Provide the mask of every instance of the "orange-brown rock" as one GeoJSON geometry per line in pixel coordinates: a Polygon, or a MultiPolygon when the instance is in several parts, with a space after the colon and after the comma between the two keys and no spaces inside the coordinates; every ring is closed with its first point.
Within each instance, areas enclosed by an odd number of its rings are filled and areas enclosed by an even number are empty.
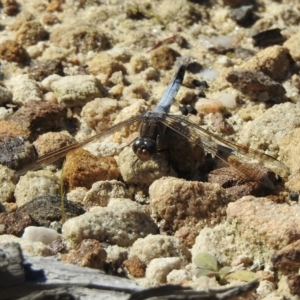
{"type": "Polygon", "coordinates": [[[298,270],[300,266],[300,240],[298,240],[286,246],[280,250],[274,253],[271,259],[275,268],[282,270],[280,271],[293,270],[298,270]]]}
{"type": "Polygon", "coordinates": [[[64,175],[65,181],[71,189],[78,187],[85,187],[90,189],[93,183],[99,181],[104,180],[108,180],[117,179],[120,173],[118,167],[114,158],[110,157],[101,157],[99,158],[91,154],[87,151],[82,149],[77,150],[72,152],[67,155],[66,160],[64,167],[64,175]]]}
{"type": "Polygon", "coordinates": [[[28,55],[26,51],[23,47],[23,46],[18,43],[18,42],[11,40],[7,40],[1,43],[0,44],[0,58],[7,61],[18,62],[22,62],[28,59],[28,55]]]}
{"type": "Polygon", "coordinates": [[[33,226],[34,222],[31,218],[29,214],[25,212],[5,212],[0,214],[0,222],[4,227],[1,233],[2,234],[12,234],[18,237],[21,237],[23,233],[25,228],[28,226],[33,226]]]}
{"type": "Polygon", "coordinates": [[[172,68],[177,57],[181,56],[178,52],[167,46],[161,46],[151,52],[150,59],[152,66],[158,69],[168,70],[168,69],[172,68]]]}
{"type": "Polygon", "coordinates": [[[27,139],[29,137],[30,133],[28,129],[23,127],[23,126],[13,121],[9,121],[3,120],[1,121],[0,122],[0,139],[6,137],[10,136],[11,137],[23,137],[27,139]]]}
{"type": "Polygon", "coordinates": [[[292,274],[288,276],[287,281],[291,294],[295,295],[300,296],[300,275],[298,274],[292,274]]]}
{"type": "Polygon", "coordinates": [[[58,0],[52,0],[48,5],[46,10],[50,12],[56,11],[60,11],[62,10],[61,3],[62,5],[62,1],[58,0]]]}
{"type": "Polygon", "coordinates": [[[16,34],[16,40],[21,44],[26,46],[30,46],[35,44],[40,41],[45,40],[48,38],[48,33],[44,28],[40,22],[36,20],[32,20],[34,21],[30,21],[23,23],[23,24],[19,29],[16,34]]]}
{"type": "Polygon", "coordinates": [[[87,267],[97,269],[104,269],[105,262],[107,257],[107,253],[106,252],[99,241],[92,239],[85,239],[78,245],[77,249],[72,251],[66,255],[62,255],[62,259],[67,263],[77,265],[83,267],[87,267]]]}
{"type": "Polygon", "coordinates": [[[145,273],[147,265],[143,262],[136,256],[134,256],[129,259],[125,260],[123,263],[131,275],[138,278],[145,277],[145,273]]]}

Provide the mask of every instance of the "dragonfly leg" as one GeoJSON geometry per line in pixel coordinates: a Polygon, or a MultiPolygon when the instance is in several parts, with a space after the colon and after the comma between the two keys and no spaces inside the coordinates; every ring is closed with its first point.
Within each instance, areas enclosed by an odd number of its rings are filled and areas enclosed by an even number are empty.
{"type": "Polygon", "coordinates": [[[139,177],[136,171],[135,166],[137,162],[137,161],[140,159],[136,158],[131,165],[134,175],[136,179],[137,183],[139,183],[139,177]]]}
{"type": "Polygon", "coordinates": [[[136,138],[135,138],[128,144],[127,144],[121,148],[122,151],[124,148],[129,146],[135,142],[138,138],[137,136],[136,138]]]}
{"type": "MultiPolygon", "coordinates": [[[[161,153],[165,152],[169,153],[167,154],[168,170],[168,174],[170,171],[170,153],[171,153],[169,148],[161,149],[159,149],[160,139],[161,141],[161,135],[158,135],[156,139],[157,151],[157,153],[161,153]]],[[[164,134],[166,127],[164,127],[163,130],[163,134],[164,134]]]]}
{"type": "Polygon", "coordinates": [[[159,149],[158,148],[157,153],[161,154],[159,153],[167,152],[167,156],[168,168],[168,173],[169,173],[171,169],[170,168],[170,156],[171,152],[169,148],[165,148],[167,149],[159,149]]]}

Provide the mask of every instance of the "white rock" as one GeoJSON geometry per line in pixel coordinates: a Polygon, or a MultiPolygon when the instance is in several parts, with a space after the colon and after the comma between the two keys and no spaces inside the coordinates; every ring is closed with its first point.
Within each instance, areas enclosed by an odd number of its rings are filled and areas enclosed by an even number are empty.
{"type": "Polygon", "coordinates": [[[47,77],[42,80],[41,85],[42,89],[49,92],[52,92],[52,88],[51,87],[52,83],[62,78],[62,77],[56,74],[53,74],[47,77]]]}
{"type": "Polygon", "coordinates": [[[156,258],[169,257],[179,257],[181,260],[181,264],[184,265],[188,264],[191,256],[189,250],[176,238],[171,236],[161,235],[153,235],[151,234],[146,237],[138,239],[132,246],[129,253],[129,258],[136,256],[142,261],[149,265],[150,261],[156,258]]]}
{"type": "Polygon", "coordinates": [[[148,68],[142,72],[140,74],[141,78],[145,80],[158,80],[159,76],[159,71],[156,69],[152,67],[150,67],[148,68]]]}
{"type": "Polygon", "coordinates": [[[12,108],[10,108],[0,107],[0,120],[6,120],[14,113],[12,108]]]}
{"type": "Polygon", "coordinates": [[[236,245],[235,238],[233,232],[234,228],[233,228],[226,222],[217,225],[213,228],[206,227],[201,230],[195,241],[195,243],[191,250],[192,256],[193,261],[198,253],[203,252],[209,253],[217,258],[221,262],[225,265],[230,265],[232,260],[242,253],[237,249],[239,245],[236,245]]]}
{"type": "Polygon", "coordinates": [[[92,101],[88,102],[82,109],[81,115],[83,120],[90,128],[94,129],[98,132],[102,131],[112,126],[113,122],[115,119],[117,113],[120,109],[118,101],[110,98],[97,98],[92,101]]]}
{"type": "Polygon", "coordinates": [[[40,242],[34,242],[26,239],[15,237],[17,236],[5,234],[4,235],[0,235],[0,244],[10,243],[12,242],[19,243],[24,254],[31,256],[48,256],[53,255],[50,249],[44,244],[40,242]]]}
{"type": "Polygon", "coordinates": [[[15,188],[14,171],[5,166],[0,165],[0,180],[1,184],[0,189],[0,202],[11,202],[13,199],[13,195],[15,188]]]}
{"type": "Polygon", "coordinates": [[[73,48],[69,49],[64,48],[55,46],[50,44],[50,46],[48,47],[43,51],[41,59],[44,60],[62,60],[66,59],[67,55],[71,53],[74,49],[73,48]]]}
{"type": "Polygon", "coordinates": [[[15,104],[19,105],[23,105],[28,102],[31,101],[42,101],[43,96],[41,91],[40,86],[36,81],[28,78],[28,76],[24,75],[19,75],[14,78],[10,83],[12,85],[13,93],[13,97],[12,102],[15,104]]]}
{"type": "Polygon", "coordinates": [[[137,156],[133,151],[131,147],[125,147],[117,159],[117,163],[120,169],[122,177],[126,183],[151,184],[156,180],[164,176],[171,176],[176,177],[177,175],[173,168],[172,168],[167,160],[162,156],[158,154],[153,156],[150,160],[146,161],[137,160],[137,156]]]}
{"type": "Polygon", "coordinates": [[[202,76],[203,80],[207,80],[209,81],[216,78],[216,76],[217,78],[219,74],[216,70],[210,69],[205,69],[201,71],[200,74],[202,76]]]}
{"type": "Polygon", "coordinates": [[[228,93],[224,92],[220,92],[219,95],[218,100],[222,103],[224,107],[231,109],[234,109],[236,106],[237,102],[237,94],[228,93]]]}
{"type": "Polygon", "coordinates": [[[88,151],[92,154],[98,157],[104,157],[113,156],[119,154],[123,147],[119,144],[114,142],[104,141],[106,142],[99,142],[91,143],[85,146],[84,149],[88,151]]]}
{"type": "Polygon", "coordinates": [[[178,257],[168,257],[164,258],[159,258],[153,259],[147,267],[145,278],[151,279],[161,284],[166,282],[167,276],[172,270],[181,268],[181,259],[178,257]]]}
{"type": "Polygon", "coordinates": [[[51,87],[57,98],[58,103],[66,105],[68,107],[75,107],[77,106],[82,107],[88,102],[98,97],[102,97],[101,84],[99,80],[95,77],[91,75],[78,75],[74,76],[70,76],[62,77],[58,80],[52,82],[51,87]]]}
{"type": "Polygon", "coordinates": [[[251,122],[246,122],[244,126],[240,131],[240,136],[239,143],[247,145],[251,145],[252,148],[257,149],[263,149],[265,153],[272,156],[276,158],[279,150],[279,144],[282,138],[290,131],[294,129],[299,127],[300,121],[300,107],[299,103],[295,104],[287,102],[275,105],[270,108],[251,122]]]}
{"type": "Polygon", "coordinates": [[[134,83],[129,86],[124,87],[123,94],[123,98],[126,99],[146,99],[149,92],[149,89],[147,81],[144,81],[140,80],[140,81],[134,83]]]}
{"type": "Polygon", "coordinates": [[[54,229],[43,227],[29,226],[25,228],[22,238],[35,242],[41,242],[46,245],[47,245],[54,241],[58,236],[58,234],[54,229]]]}
{"type": "Polygon", "coordinates": [[[57,101],[57,100],[54,93],[52,92],[47,92],[49,93],[45,93],[43,96],[43,101],[44,101],[51,103],[55,103],[56,105],[57,101]]]}
{"type": "Polygon", "coordinates": [[[59,179],[56,175],[51,172],[47,170],[40,170],[42,171],[29,172],[25,175],[21,177],[18,183],[17,183],[14,195],[15,195],[16,203],[19,207],[27,202],[31,200],[35,197],[47,194],[54,195],[59,194],[59,179]]]}
{"type": "Polygon", "coordinates": [[[116,44],[114,47],[108,50],[107,53],[111,55],[115,60],[123,62],[127,62],[130,58],[133,55],[130,53],[130,49],[128,48],[121,47],[120,45],[116,44]]]}
{"type": "Polygon", "coordinates": [[[229,265],[240,255],[248,257],[253,263],[262,264],[267,268],[272,266],[271,257],[277,249],[281,249],[287,245],[297,240],[300,230],[300,220],[299,222],[300,208],[298,205],[292,206],[285,203],[281,204],[273,202],[266,198],[256,198],[252,196],[245,196],[235,202],[229,203],[226,211],[227,215],[227,220],[213,228],[205,228],[201,230],[195,241],[192,251],[193,260],[199,252],[206,252],[216,257],[218,261],[225,265],[229,265]]]}
{"type": "Polygon", "coordinates": [[[26,48],[26,50],[31,59],[35,59],[40,56],[41,56],[44,51],[47,47],[46,43],[45,41],[41,41],[34,45],[30,46],[26,48]]]}
{"type": "Polygon", "coordinates": [[[128,249],[123,247],[120,247],[116,245],[111,246],[110,244],[105,250],[107,254],[107,257],[106,262],[109,263],[111,268],[113,268],[113,270],[115,270],[122,266],[123,261],[124,261],[127,259],[128,255],[128,249]]]}
{"type": "Polygon", "coordinates": [[[83,203],[86,206],[107,206],[108,203],[110,198],[129,198],[130,194],[126,188],[125,184],[116,180],[113,180],[109,181],[100,181],[93,184],[92,187],[87,193],[84,198],[83,203]]]}
{"type": "Polygon", "coordinates": [[[69,220],[63,224],[63,236],[67,241],[69,247],[73,247],[80,243],[84,239],[89,238],[107,242],[111,244],[115,244],[122,247],[126,247],[132,245],[134,241],[149,234],[153,234],[157,232],[157,226],[148,214],[147,214],[142,206],[128,199],[111,199],[107,207],[101,207],[69,220]]]}
{"type": "Polygon", "coordinates": [[[193,280],[191,286],[194,289],[199,290],[218,289],[222,288],[219,284],[216,278],[217,277],[212,277],[202,276],[198,278],[193,278],[193,280]]]}
{"type": "Polygon", "coordinates": [[[217,64],[218,63],[223,66],[225,67],[229,67],[233,65],[233,64],[232,60],[228,57],[224,55],[220,56],[217,60],[217,64]]]}
{"type": "Polygon", "coordinates": [[[210,38],[204,39],[201,41],[205,48],[206,47],[208,49],[213,49],[211,48],[220,49],[231,49],[237,46],[238,42],[238,38],[234,36],[229,36],[221,35],[219,36],[215,36],[210,38]]]}
{"type": "Polygon", "coordinates": [[[83,204],[83,200],[88,191],[86,188],[82,187],[77,187],[73,190],[72,190],[68,193],[67,194],[67,199],[72,201],[73,202],[81,204],[83,204]]]}
{"type": "Polygon", "coordinates": [[[180,284],[184,282],[192,279],[190,274],[186,271],[188,270],[179,269],[181,270],[173,269],[167,276],[167,282],[171,284],[180,284]]]}
{"type": "Polygon", "coordinates": [[[256,288],[256,293],[258,294],[260,298],[266,297],[267,295],[272,293],[275,289],[275,284],[267,280],[261,280],[257,289],[256,288]]]}

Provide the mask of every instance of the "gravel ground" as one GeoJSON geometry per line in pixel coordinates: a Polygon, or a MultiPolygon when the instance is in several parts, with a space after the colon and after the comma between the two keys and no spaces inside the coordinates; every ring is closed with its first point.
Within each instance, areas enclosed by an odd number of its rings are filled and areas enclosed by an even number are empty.
{"type": "Polygon", "coordinates": [[[300,5],[298,0],[208,0],[198,1],[176,0],[131,1],[63,0],[2,0],[1,4],[0,35],[0,148],[0,201],[0,243],[18,241],[27,255],[56,255],[66,262],[99,269],[130,278],[146,286],[154,286],[166,283],[188,284],[198,288],[217,288],[225,284],[235,284],[244,278],[229,276],[227,282],[205,277],[198,278],[194,259],[200,251],[214,255],[222,266],[230,266],[231,270],[251,270],[261,281],[251,299],[296,299],[300,296],[299,253],[300,228],[298,196],[300,189],[299,165],[300,115],[299,93],[300,89],[300,5]],[[278,169],[261,164],[254,169],[257,174],[268,174],[274,188],[268,189],[233,169],[221,167],[199,147],[191,144],[173,132],[169,132],[160,149],[168,149],[147,162],[137,161],[129,145],[137,137],[138,123],[133,123],[68,154],[62,171],[62,160],[46,166],[43,170],[32,170],[19,177],[14,174],[44,154],[87,139],[124,120],[152,109],[177,70],[180,62],[186,56],[190,61],[182,86],[171,108],[171,114],[178,114],[187,109],[191,121],[218,135],[272,156],[286,165],[290,175],[280,163],[278,169]],[[61,198],[64,193],[68,195],[63,206],[61,198]]]}

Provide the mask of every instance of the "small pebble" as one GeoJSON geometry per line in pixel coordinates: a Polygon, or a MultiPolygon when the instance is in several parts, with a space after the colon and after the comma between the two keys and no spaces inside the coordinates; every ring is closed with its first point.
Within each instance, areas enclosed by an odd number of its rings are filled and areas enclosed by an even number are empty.
{"type": "Polygon", "coordinates": [[[65,263],[72,264],[83,267],[87,267],[97,269],[104,270],[106,264],[107,254],[105,250],[99,241],[92,239],[85,239],[80,243],[76,249],[71,251],[67,254],[61,255],[61,258],[65,263]]]}
{"type": "Polygon", "coordinates": [[[178,52],[167,46],[162,46],[150,52],[150,59],[151,65],[155,68],[165,70],[171,69],[173,66],[176,60],[180,55],[178,52]]]}
{"type": "Polygon", "coordinates": [[[21,206],[18,209],[19,212],[27,212],[36,223],[41,226],[50,226],[50,223],[54,221],[59,221],[63,218],[64,219],[68,219],[83,214],[85,211],[78,205],[66,199],[63,200],[64,207],[64,211],[62,211],[62,200],[60,196],[44,195],[35,198],[21,206]]]}
{"type": "Polygon", "coordinates": [[[66,160],[64,166],[64,179],[65,181],[71,189],[78,187],[85,187],[90,189],[94,183],[98,181],[107,180],[118,179],[119,175],[119,170],[115,160],[113,157],[103,157],[99,158],[91,154],[87,151],[82,149],[78,149],[70,153],[66,156],[66,160]]]}
{"type": "Polygon", "coordinates": [[[15,170],[19,170],[25,166],[29,162],[33,161],[36,156],[32,144],[28,142],[28,140],[22,137],[15,137],[9,136],[11,137],[4,137],[0,142],[0,163],[10,168],[15,170]]]}
{"type": "Polygon", "coordinates": [[[0,213],[0,226],[3,225],[3,227],[1,231],[1,234],[12,234],[18,237],[21,237],[24,232],[24,229],[29,226],[34,225],[35,225],[34,222],[29,215],[25,212],[12,212],[8,213],[7,212],[3,213],[0,213]]]}
{"type": "Polygon", "coordinates": [[[67,49],[75,49],[76,53],[87,53],[90,51],[100,52],[109,48],[109,42],[105,34],[100,29],[95,26],[91,26],[83,21],[72,24],[71,23],[65,24],[60,24],[56,26],[52,31],[50,35],[50,42],[55,45],[67,49]]]}
{"type": "Polygon", "coordinates": [[[237,47],[238,43],[238,38],[234,36],[214,36],[216,37],[206,38],[202,38],[201,37],[200,42],[203,46],[209,50],[214,51],[217,53],[223,53],[233,49],[237,47]]]}
{"type": "Polygon", "coordinates": [[[88,102],[98,97],[102,97],[102,91],[103,87],[97,78],[93,76],[87,75],[79,75],[75,76],[66,76],[52,82],[51,88],[55,95],[57,99],[59,104],[62,104],[68,107],[82,107],[88,102]]]}
{"type": "Polygon", "coordinates": [[[0,44],[0,58],[9,61],[21,63],[22,62],[24,62],[29,59],[28,54],[22,45],[15,41],[11,40],[7,40],[1,43],[0,44]]]}
{"type": "Polygon", "coordinates": [[[202,79],[206,81],[207,80],[209,81],[214,79],[219,76],[219,72],[215,70],[211,69],[205,69],[201,71],[200,74],[202,77],[202,79]]]}
{"type": "Polygon", "coordinates": [[[230,10],[229,17],[231,18],[239,24],[239,25],[246,26],[250,24],[254,21],[254,6],[252,5],[246,5],[230,10]]]}
{"type": "Polygon", "coordinates": [[[41,242],[47,245],[51,243],[55,240],[57,239],[58,235],[56,231],[52,229],[44,227],[41,227],[29,226],[25,228],[22,238],[30,240],[34,242],[41,242]]]}
{"type": "Polygon", "coordinates": [[[16,41],[21,45],[23,45],[28,46],[33,45],[40,41],[48,39],[48,33],[44,28],[40,22],[36,20],[25,22],[21,26],[16,33],[16,41]]]}
{"type": "Polygon", "coordinates": [[[154,280],[157,284],[161,284],[166,283],[167,279],[167,275],[173,270],[182,268],[181,267],[181,262],[179,257],[169,257],[165,258],[156,258],[151,261],[147,267],[145,277],[149,279],[154,280]]]}
{"type": "Polygon", "coordinates": [[[262,72],[258,72],[247,70],[249,71],[232,71],[227,74],[226,80],[231,83],[233,87],[239,90],[243,93],[249,96],[252,100],[265,101],[269,100],[278,103],[284,101],[284,96],[286,92],[283,86],[278,82],[273,80],[262,72]]]}
{"type": "Polygon", "coordinates": [[[33,62],[32,60],[28,69],[28,73],[31,79],[38,81],[42,81],[42,80],[50,75],[56,74],[62,76],[64,75],[62,63],[60,61],[56,60],[45,60],[41,61],[35,60],[33,62]]]}
{"type": "Polygon", "coordinates": [[[65,121],[67,114],[67,109],[64,105],[52,103],[42,101],[38,102],[32,101],[27,103],[14,113],[9,120],[17,123],[27,129],[31,131],[31,138],[35,139],[36,137],[43,133],[50,131],[57,131],[59,127],[64,127],[65,121]],[[55,120],[55,122],[52,121],[55,120]]]}
{"type": "Polygon", "coordinates": [[[13,95],[12,102],[15,104],[20,106],[32,101],[42,101],[42,93],[40,87],[40,85],[34,80],[29,79],[27,75],[20,75],[16,81],[16,77],[11,84],[13,88],[13,92],[12,90],[13,95]]]}
{"type": "Polygon", "coordinates": [[[254,41],[254,46],[262,47],[266,47],[277,44],[282,44],[285,40],[285,39],[281,33],[281,29],[277,28],[273,28],[275,29],[270,29],[265,31],[259,32],[259,33],[252,36],[252,37],[254,41]]]}
{"type": "Polygon", "coordinates": [[[128,199],[118,198],[113,198],[109,203],[107,207],[100,207],[90,211],[78,217],[69,220],[63,224],[63,236],[67,241],[70,247],[80,244],[83,239],[96,239],[102,242],[106,242],[112,245],[117,245],[123,247],[130,247],[138,238],[157,233],[157,226],[153,220],[146,211],[142,205],[128,199]]]}

